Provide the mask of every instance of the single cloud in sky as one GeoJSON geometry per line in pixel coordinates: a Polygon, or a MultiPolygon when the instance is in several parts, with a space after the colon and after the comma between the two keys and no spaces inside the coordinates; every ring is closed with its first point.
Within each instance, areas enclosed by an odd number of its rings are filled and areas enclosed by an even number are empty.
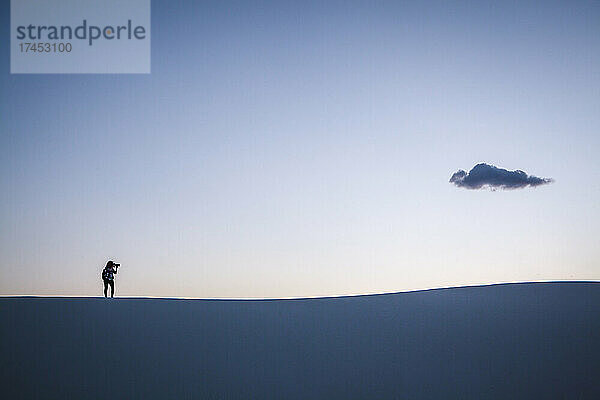
{"type": "Polygon", "coordinates": [[[517,170],[511,171],[484,163],[480,163],[473,167],[468,173],[463,170],[459,170],[453,174],[449,181],[458,187],[469,189],[491,188],[492,190],[499,189],[516,189],[528,187],[535,187],[553,182],[553,178],[542,178],[528,174],[521,170],[517,170]]]}

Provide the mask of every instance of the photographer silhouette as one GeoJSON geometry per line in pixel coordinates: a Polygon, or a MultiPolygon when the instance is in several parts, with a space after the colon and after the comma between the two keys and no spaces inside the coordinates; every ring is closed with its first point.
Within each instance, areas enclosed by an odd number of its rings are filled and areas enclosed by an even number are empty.
{"type": "Polygon", "coordinates": [[[104,268],[102,272],[102,278],[104,285],[104,293],[105,299],[107,296],[108,287],[110,284],[111,290],[111,298],[114,297],[114,276],[117,272],[120,264],[115,263],[111,260],[109,260],[104,268]]]}

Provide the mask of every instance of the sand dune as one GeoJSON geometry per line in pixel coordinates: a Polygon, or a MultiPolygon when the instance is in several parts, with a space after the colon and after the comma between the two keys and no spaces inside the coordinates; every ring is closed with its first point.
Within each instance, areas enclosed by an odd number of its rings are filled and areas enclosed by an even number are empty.
{"type": "Polygon", "coordinates": [[[0,330],[2,397],[8,399],[192,399],[230,398],[323,399],[600,399],[600,283],[533,283],[433,290],[420,292],[340,298],[248,301],[74,298],[0,298],[0,330]]]}

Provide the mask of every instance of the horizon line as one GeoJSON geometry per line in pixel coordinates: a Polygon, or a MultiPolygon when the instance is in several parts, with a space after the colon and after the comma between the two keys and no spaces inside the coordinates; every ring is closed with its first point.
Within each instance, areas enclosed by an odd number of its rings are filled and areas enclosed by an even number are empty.
{"type": "MultiPolygon", "coordinates": [[[[299,296],[279,297],[195,297],[175,296],[171,297],[163,296],[117,296],[112,299],[128,299],[133,300],[137,299],[141,300],[146,299],[171,300],[194,300],[217,301],[262,301],[320,299],[350,298],[414,293],[441,290],[498,286],[553,283],[600,283],[600,280],[538,280],[534,281],[515,281],[479,284],[473,284],[458,286],[446,286],[390,292],[363,293],[332,295],[299,296]]],[[[52,296],[29,294],[20,294],[18,295],[0,295],[0,299],[10,298],[15,299],[35,298],[52,299],[72,298],[85,299],[101,299],[105,296],[73,295],[50,295],[52,296]]]]}

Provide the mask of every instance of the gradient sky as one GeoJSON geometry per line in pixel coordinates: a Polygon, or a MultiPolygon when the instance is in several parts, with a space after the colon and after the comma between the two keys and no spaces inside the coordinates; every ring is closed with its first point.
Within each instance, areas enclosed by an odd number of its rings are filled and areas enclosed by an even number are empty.
{"type": "Polygon", "coordinates": [[[510,281],[600,279],[600,156],[600,2],[486,2],[246,2],[152,1],[152,73],[148,75],[9,75],[9,1],[1,1],[0,126],[0,295],[101,295],[100,271],[109,257],[123,264],[116,281],[117,295],[213,297],[278,297],[371,293],[510,281]],[[449,184],[449,177],[458,169],[470,170],[478,161],[555,179],[553,184],[513,191],[465,190],[449,184]]]}

